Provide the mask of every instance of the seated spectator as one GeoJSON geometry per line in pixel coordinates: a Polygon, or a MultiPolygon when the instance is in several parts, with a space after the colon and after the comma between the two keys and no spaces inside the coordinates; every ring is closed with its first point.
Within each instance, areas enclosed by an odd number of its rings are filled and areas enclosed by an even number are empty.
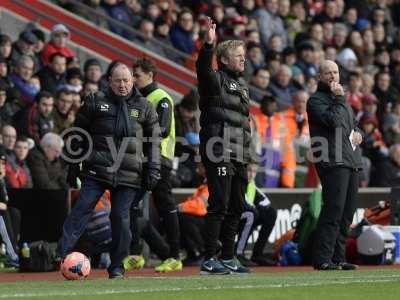
{"type": "Polygon", "coordinates": [[[193,89],[189,94],[185,95],[181,102],[175,106],[175,129],[177,141],[176,140],[175,157],[184,158],[179,164],[176,173],[176,178],[177,180],[176,185],[180,187],[197,187],[199,183],[199,179],[196,172],[197,164],[194,159],[198,153],[199,145],[200,141],[199,136],[199,132],[200,128],[197,110],[198,110],[198,102],[199,96],[197,90],[193,89]]]}
{"type": "Polygon", "coordinates": [[[71,108],[71,112],[70,121],[74,121],[72,123],[74,122],[76,114],[79,110],[82,105],[82,101],[80,93],[78,93],[74,91],[75,92],[71,92],[72,96],[72,99],[73,103],[71,108]]]}
{"type": "Polygon", "coordinates": [[[68,87],[69,88],[79,94],[82,89],[83,80],[83,76],[80,70],[80,68],[74,67],[73,68],[69,68],[66,73],[66,83],[68,87]]]}
{"type": "Polygon", "coordinates": [[[250,92],[249,90],[250,98],[250,99],[258,103],[260,103],[262,98],[267,94],[267,89],[270,83],[270,75],[267,69],[265,68],[259,68],[254,71],[254,72],[251,79],[250,84],[254,86],[258,90],[250,88],[250,92]]]}
{"type": "Polygon", "coordinates": [[[280,35],[283,40],[283,46],[286,47],[288,40],[288,36],[286,31],[284,27],[284,23],[279,15],[279,0],[268,0],[264,2],[264,6],[260,5],[258,9],[254,12],[253,16],[257,21],[260,33],[263,46],[266,50],[268,47],[268,43],[270,39],[273,34],[280,35]]]}
{"type": "Polygon", "coordinates": [[[141,34],[136,37],[135,41],[139,42],[141,44],[146,48],[151,51],[156,53],[162,56],[166,56],[166,55],[162,46],[154,41],[154,23],[150,20],[145,18],[141,20],[139,27],[139,31],[141,34]]]}
{"type": "Polygon", "coordinates": [[[133,28],[133,24],[129,14],[128,13],[128,9],[124,1],[110,0],[103,0],[101,6],[107,14],[117,22],[108,21],[108,26],[111,31],[118,35],[122,36],[129,40],[134,39],[130,32],[120,25],[119,22],[120,22],[132,28],[133,28]]]}
{"type": "Polygon", "coordinates": [[[303,41],[296,47],[298,55],[298,59],[296,64],[295,64],[302,72],[306,78],[307,79],[311,77],[315,77],[317,74],[317,68],[315,64],[315,58],[314,47],[312,43],[308,41],[303,41]]]}
{"type": "Polygon", "coordinates": [[[107,15],[106,11],[100,6],[100,0],[85,0],[82,2],[91,8],[90,10],[82,9],[77,11],[78,14],[81,15],[84,19],[89,21],[93,23],[99,27],[106,29],[108,29],[108,25],[107,21],[103,16],[107,15]]]}
{"type": "Polygon", "coordinates": [[[236,250],[237,257],[243,265],[250,266],[254,263],[261,266],[265,266],[276,265],[276,262],[266,256],[263,251],[270,235],[274,227],[277,216],[277,212],[271,205],[271,203],[267,196],[256,186],[255,181],[258,166],[255,164],[249,164],[247,168],[248,178],[249,182],[247,186],[246,197],[245,210],[242,214],[238,234],[239,235],[236,250]],[[252,233],[260,224],[261,226],[257,240],[252,251],[251,262],[246,258],[244,252],[249,238],[252,233]]]}
{"type": "Polygon", "coordinates": [[[199,185],[194,193],[179,204],[178,207],[179,214],[178,215],[180,224],[182,245],[187,253],[187,258],[183,261],[184,265],[199,265],[203,256],[204,248],[203,232],[204,222],[204,217],[207,212],[207,204],[209,193],[205,175],[205,169],[203,165],[199,163],[196,170],[199,176],[203,178],[203,183],[199,185]]]}
{"type": "Polygon", "coordinates": [[[383,119],[384,115],[390,111],[397,100],[399,96],[399,92],[394,88],[393,88],[391,83],[392,79],[389,72],[385,71],[379,71],[375,76],[375,86],[373,92],[379,101],[378,102],[378,119],[380,123],[383,119]]]}
{"type": "Polygon", "coordinates": [[[73,104],[73,97],[71,91],[65,88],[63,88],[57,92],[55,99],[55,108],[53,112],[54,122],[54,133],[60,134],[66,129],[72,126],[75,118],[73,113],[71,113],[71,109],[73,104]]]}
{"type": "Polygon", "coordinates": [[[178,15],[177,22],[171,27],[170,34],[171,41],[174,46],[179,50],[190,55],[192,54],[195,45],[193,37],[193,15],[191,11],[187,9],[182,9],[178,15]]]}
{"type": "Polygon", "coordinates": [[[378,122],[377,118],[373,115],[367,113],[362,116],[360,123],[360,127],[365,134],[363,138],[363,143],[360,145],[362,150],[362,155],[368,157],[372,162],[376,162],[388,155],[388,150],[385,144],[381,133],[378,128],[378,122]]]}
{"type": "Polygon", "coordinates": [[[43,91],[37,95],[35,103],[30,107],[26,108],[15,114],[14,119],[14,123],[18,129],[20,135],[28,136],[34,140],[36,144],[39,144],[41,139],[45,134],[54,130],[54,121],[52,113],[54,106],[54,100],[53,96],[49,92],[43,91]]]}
{"type": "Polygon", "coordinates": [[[68,189],[68,185],[66,180],[67,174],[67,169],[59,157],[61,154],[64,143],[60,136],[54,133],[46,133],[41,140],[40,145],[31,151],[28,156],[28,165],[30,169],[33,180],[33,187],[36,189],[68,189]]]}
{"type": "Polygon", "coordinates": [[[361,74],[357,72],[350,72],[349,77],[348,91],[346,95],[346,99],[352,108],[354,113],[357,120],[359,120],[362,114],[362,99],[363,93],[362,95],[361,89],[362,83],[361,74]]]}
{"type": "MultiPolygon", "coordinates": [[[[13,84],[8,75],[9,75],[9,66],[6,59],[1,57],[0,58],[0,84],[4,85],[6,89],[13,87],[13,84]]],[[[1,50],[1,45],[0,48],[1,50]]]]}
{"type": "Polygon", "coordinates": [[[127,8],[127,10],[126,11],[130,19],[130,25],[131,23],[133,28],[137,28],[141,20],[143,15],[143,11],[141,1],[137,0],[125,0],[125,4],[127,8]]]}
{"type": "MultiPolygon", "coordinates": [[[[160,42],[164,45],[169,47],[175,50],[173,45],[170,39],[169,33],[170,31],[170,26],[164,17],[160,17],[155,20],[154,25],[155,29],[154,32],[154,37],[160,42]]],[[[166,57],[173,61],[177,62],[182,61],[182,59],[178,53],[166,48],[163,48],[163,52],[165,53],[166,57]]]]}
{"type": "Polygon", "coordinates": [[[95,83],[99,84],[101,79],[102,79],[103,72],[101,64],[97,59],[93,58],[85,61],[84,68],[83,67],[84,75],[84,81],[87,82],[95,83]]]}
{"type": "Polygon", "coordinates": [[[7,89],[6,85],[1,82],[0,83],[0,127],[1,129],[4,125],[11,124],[12,120],[12,117],[14,113],[12,109],[8,103],[6,103],[7,99],[7,89]]]}
{"type": "Polygon", "coordinates": [[[377,164],[376,171],[371,174],[371,181],[370,186],[385,187],[392,187],[400,185],[400,144],[395,144],[390,147],[389,152],[389,157],[382,161],[377,164]]]}
{"type": "Polygon", "coordinates": [[[14,151],[15,155],[11,157],[7,160],[6,167],[6,182],[8,188],[32,188],[33,184],[31,175],[30,170],[26,162],[27,157],[29,152],[29,143],[27,138],[23,137],[19,137],[16,142],[14,151]]]}
{"type": "Polygon", "coordinates": [[[43,49],[41,57],[43,65],[46,66],[50,63],[50,57],[55,53],[60,53],[68,59],[66,60],[72,60],[76,55],[67,45],[70,38],[70,31],[65,25],[61,24],[55,24],[52,29],[50,41],[47,43],[43,49]]]}
{"type": "Polygon", "coordinates": [[[34,62],[31,56],[23,55],[19,60],[16,65],[15,72],[9,76],[14,85],[16,90],[18,90],[21,95],[22,105],[27,106],[32,105],[35,98],[40,89],[37,85],[33,84],[31,81],[34,70],[34,62]]]}
{"type": "Polygon", "coordinates": [[[400,101],[398,100],[395,104],[391,112],[384,117],[382,129],[385,143],[389,146],[400,143],[400,101]]]}
{"type": "Polygon", "coordinates": [[[294,86],[291,81],[292,76],[292,72],[290,68],[286,65],[282,65],[278,70],[277,74],[273,77],[269,86],[269,90],[272,95],[277,99],[278,106],[278,110],[281,111],[286,109],[292,105],[292,98],[297,89],[294,86]]]}
{"type": "Polygon", "coordinates": [[[41,83],[42,90],[47,91],[54,95],[60,86],[66,83],[66,74],[67,58],[60,53],[56,52],[50,56],[49,60],[49,64],[40,70],[37,74],[40,80],[40,85],[41,83]]]}
{"type": "MultiPolygon", "coordinates": [[[[38,68],[39,64],[37,60],[36,62],[34,50],[35,45],[38,41],[35,35],[30,31],[24,31],[22,32],[21,32],[18,39],[12,46],[12,51],[10,61],[9,61],[12,67],[17,66],[19,62],[23,56],[30,56],[34,62],[33,65],[34,68],[38,68]]],[[[33,69],[32,72],[36,71],[38,69],[33,69]]]]}
{"type": "Polygon", "coordinates": [[[10,58],[11,60],[12,46],[12,41],[10,37],[8,35],[4,34],[0,34],[0,58],[5,60],[4,61],[8,64],[11,63],[10,58]]]}
{"type": "Polygon", "coordinates": [[[199,97],[197,90],[192,90],[189,94],[185,95],[180,103],[175,106],[175,131],[176,137],[185,138],[186,145],[178,142],[176,146],[175,153],[177,157],[181,156],[184,152],[189,153],[193,155],[197,154],[198,150],[199,140],[199,122],[197,114],[199,97]]]}
{"type": "Polygon", "coordinates": [[[13,155],[15,144],[17,137],[17,133],[16,129],[12,126],[11,125],[7,125],[2,128],[2,143],[5,149],[7,156],[9,155],[13,155]]]}
{"type": "Polygon", "coordinates": [[[96,93],[99,89],[99,88],[98,84],[93,82],[87,81],[83,83],[83,87],[81,93],[83,99],[91,93],[96,93]]]}
{"type": "Polygon", "coordinates": [[[244,76],[246,80],[250,80],[250,76],[254,76],[254,72],[259,69],[265,67],[265,62],[262,50],[261,45],[253,42],[249,42],[247,46],[246,61],[247,59],[245,66],[244,76]]]}

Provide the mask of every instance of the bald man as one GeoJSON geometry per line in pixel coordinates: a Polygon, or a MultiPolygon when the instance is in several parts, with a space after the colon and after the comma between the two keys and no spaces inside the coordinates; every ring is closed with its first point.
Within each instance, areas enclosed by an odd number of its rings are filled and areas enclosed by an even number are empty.
{"type": "Polygon", "coordinates": [[[338,67],[333,61],[326,60],[321,64],[318,76],[318,89],[311,97],[307,104],[307,109],[311,139],[311,147],[316,168],[321,181],[323,203],[316,230],[313,252],[313,267],[318,270],[353,270],[358,267],[345,261],[345,243],[355,210],[356,199],[359,183],[359,174],[362,166],[360,145],[362,141],[362,136],[356,124],[352,109],[346,102],[343,88],[340,84],[340,79],[338,67]]]}
{"type": "MultiPolygon", "coordinates": [[[[108,269],[109,278],[123,278],[125,270],[123,263],[124,258],[128,257],[128,252],[131,239],[129,210],[133,199],[140,189],[152,190],[160,177],[160,130],[156,112],[152,105],[138,91],[134,86],[132,72],[125,64],[118,62],[113,62],[108,75],[109,87],[107,91],[90,94],[85,98],[84,104],[78,112],[74,126],[85,132],[87,136],[81,136],[84,141],[89,136],[93,147],[87,152],[83,145],[76,143],[72,144],[73,150],[66,146],[67,161],[71,163],[68,177],[72,184],[76,181],[76,177],[79,170],[79,162],[83,161],[81,174],[82,182],[80,196],[66,220],[63,227],[63,233],[58,246],[58,255],[63,258],[72,251],[77,241],[85,230],[96,204],[106,189],[110,190],[112,206],[110,215],[112,234],[112,240],[110,250],[111,264],[108,269]],[[152,138],[150,143],[143,144],[145,138],[152,138]],[[71,156],[75,153],[81,153],[81,157],[71,156]]],[[[75,135],[75,142],[79,139],[75,135]]]]}

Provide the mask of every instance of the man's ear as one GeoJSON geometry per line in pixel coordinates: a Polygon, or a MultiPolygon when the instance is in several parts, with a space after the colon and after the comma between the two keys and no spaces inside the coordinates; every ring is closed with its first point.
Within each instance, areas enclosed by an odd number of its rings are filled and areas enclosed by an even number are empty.
{"type": "Polygon", "coordinates": [[[226,65],[227,63],[228,65],[228,59],[226,57],[222,56],[221,57],[221,62],[226,65]]]}

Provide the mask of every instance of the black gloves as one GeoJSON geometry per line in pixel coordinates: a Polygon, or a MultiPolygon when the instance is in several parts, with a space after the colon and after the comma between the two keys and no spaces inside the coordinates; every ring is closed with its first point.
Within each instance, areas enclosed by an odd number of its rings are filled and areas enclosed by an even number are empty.
{"type": "Polygon", "coordinates": [[[160,171],[158,169],[150,168],[143,172],[143,183],[142,185],[144,190],[147,191],[152,191],[156,186],[158,182],[161,177],[160,175],[160,171]]]}
{"type": "Polygon", "coordinates": [[[67,182],[71,188],[78,188],[77,181],[77,179],[80,173],[80,168],[79,164],[71,164],[68,169],[67,182]]]}

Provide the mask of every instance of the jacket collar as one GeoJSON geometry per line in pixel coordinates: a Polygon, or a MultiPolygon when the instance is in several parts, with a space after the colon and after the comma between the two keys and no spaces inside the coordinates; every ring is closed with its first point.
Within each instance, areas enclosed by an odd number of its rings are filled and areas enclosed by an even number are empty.
{"type": "Polygon", "coordinates": [[[330,94],[330,95],[332,94],[329,86],[325,83],[320,81],[318,84],[318,86],[317,91],[330,94]]]}
{"type": "Polygon", "coordinates": [[[142,95],[146,97],[151,93],[158,88],[158,86],[156,82],[154,80],[153,82],[143,88],[139,90],[142,95]]]}

